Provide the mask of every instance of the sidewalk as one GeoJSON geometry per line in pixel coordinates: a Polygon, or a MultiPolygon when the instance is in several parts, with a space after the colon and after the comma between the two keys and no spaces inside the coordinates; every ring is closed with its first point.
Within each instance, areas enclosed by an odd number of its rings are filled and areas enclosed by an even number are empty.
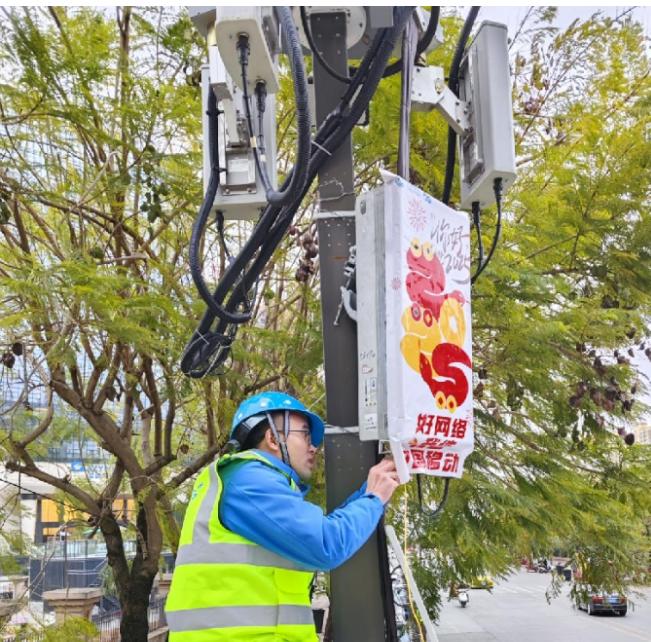
{"type": "Polygon", "coordinates": [[[468,610],[461,608],[458,604],[457,600],[453,600],[448,604],[446,604],[444,622],[440,625],[435,626],[439,642],[494,642],[498,639],[493,635],[485,630],[482,626],[473,620],[471,615],[468,610]]]}

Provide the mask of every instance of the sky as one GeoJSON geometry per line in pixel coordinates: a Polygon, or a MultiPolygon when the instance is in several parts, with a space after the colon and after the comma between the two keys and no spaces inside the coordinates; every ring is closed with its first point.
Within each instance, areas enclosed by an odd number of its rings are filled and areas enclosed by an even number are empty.
{"type": "MultiPolygon", "coordinates": [[[[595,12],[600,12],[610,17],[615,18],[630,10],[633,18],[644,25],[647,36],[651,37],[651,7],[647,6],[632,7],[628,5],[620,6],[558,6],[555,24],[562,29],[566,28],[576,18],[583,20],[590,18],[595,12]]],[[[506,24],[510,35],[514,34],[529,8],[528,6],[482,6],[477,21],[490,20],[506,24]]],[[[461,7],[461,13],[465,16],[470,7],[461,7]]]]}

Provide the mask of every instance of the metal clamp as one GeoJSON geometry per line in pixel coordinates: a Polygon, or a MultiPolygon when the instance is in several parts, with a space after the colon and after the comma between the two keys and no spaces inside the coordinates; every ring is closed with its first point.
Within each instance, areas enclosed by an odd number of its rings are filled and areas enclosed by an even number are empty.
{"type": "Polygon", "coordinates": [[[333,325],[338,326],[342,310],[345,310],[348,315],[353,321],[357,322],[356,299],[356,285],[355,281],[356,261],[356,246],[354,245],[349,248],[349,255],[343,270],[346,280],[345,285],[340,287],[341,295],[341,301],[338,307],[333,325]]]}
{"type": "Polygon", "coordinates": [[[470,105],[456,96],[445,83],[443,68],[431,66],[429,67],[415,67],[411,93],[412,109],[416,111],[430,111],[435,108],[441,113],[450,126],[460,135],[469,131],[471,127],[470,118],[470,105]]]}
{"type": "MultiPolygon", "coordinates": [[[[321,220],[334,219],[343,219],[354,218],[356,213],[355,210],[337,210],[335,211],[320,211],[313,216],[313,220],[317,221],[321,220]]],[[[340,198],[339,196],[336,198],[340,198]]]]}
{"type": "Polygon", "coordinates": [[[359,426],[351,426],[347,427],[335,426],[328,424],[326,424],[325,430],[325,434],[328,435],[354,434],[359,434],[359,426]]]}

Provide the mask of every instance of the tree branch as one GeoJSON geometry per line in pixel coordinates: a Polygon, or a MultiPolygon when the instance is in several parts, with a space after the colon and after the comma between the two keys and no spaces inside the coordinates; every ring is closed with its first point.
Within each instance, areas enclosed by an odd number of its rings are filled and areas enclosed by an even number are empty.
{"type": "Polygon", "coordinates": [[[213,405],[213,401],[212,382],[203,379],[203,384],[206,408],[206,425],[207,441],[208,449],[215,445],[216,441],[216,436],[215,415],[213,405]]]}
{"type": "Polygon", "coordinates": [[[100,516],[100,510],[98,504],[88,493],[74,485],[67,480],[56,477],[41,470],[33,463],[25,451],[19,452],[21,458],[31,462],[29,465],[22,465],[16,462],[10,461],[5,465],[7,469],[35,478],[63,491],[81,502],[86,507],[86,511],[92,515],[96,516],[100,516]]]}
{"type": "Polygon", "coordinates": [[[220,444],[208,449],[207,452],[199,457],[182,471],[165,484],[165,487],[173,489],[177,488],[206,465],[212,461],[222,448],[223,444],[220,444]]]}
{"type": "Polygon", "coordinates": [[[115,344],[112,349],[113,353],[107,376],[93,404],[93,409],[97,412],[101,411],[102,408],[117,377],[120,359],[120,344],[115,344]]]}
{"type": "Polygon", "coordinates": [[[52,385],[56,393],[82,416],[104,442],[103,446],[122,461],[125,468],[131,478],[138,480],[137,485],[139,489],[145,486],[144,472],[129,443],[123,440],[117,426],[111,417],[105,412],[96,412],[83,404],[81,395],[72,389],[55,373],[52,379],[52,385]]]}
{"type": "Polygon", "coordinates": [[[23,439],[15,444],[23,451],[28,445],[34,441],[44,433],[50,425],[52,421],[54,412],[53,397],[53,389],[49,384],[47,387],[48,391],[47,408],[46,415],[41,420],[37,428],[23,439]]]}
{"type": "Polygon", "coordinates": [[[150,357],[143,358],[143,369],[147,388],[146,392],[152,403],[154,411],[154,456],[158,457],[162,455],[162,425],[161,402],[152,368],[152,361],[150,357]]]}

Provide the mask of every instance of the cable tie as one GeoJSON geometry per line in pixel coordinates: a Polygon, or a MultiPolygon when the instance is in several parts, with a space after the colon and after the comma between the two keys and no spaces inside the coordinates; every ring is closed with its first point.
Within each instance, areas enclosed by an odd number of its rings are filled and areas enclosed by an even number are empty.
{"type": "Polygon", "coordinates": [[[318,143],[314,140],[312,140],[312,144],[314,145],[329,156],[332,156],[332,153],[324,147],[318,143]]]}

